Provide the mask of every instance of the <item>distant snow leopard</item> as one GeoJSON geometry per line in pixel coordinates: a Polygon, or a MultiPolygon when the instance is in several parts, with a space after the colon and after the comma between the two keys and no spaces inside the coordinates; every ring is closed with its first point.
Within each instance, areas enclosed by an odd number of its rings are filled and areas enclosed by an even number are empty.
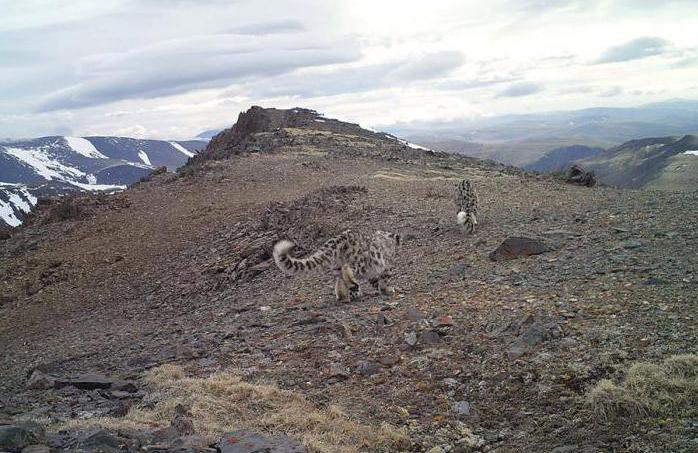
{"type": "Polygon", "coordinates": [[[338,301],[344,302],[358,298],[361,293],[358,279],[366,280],[377,290],[383,294],[393,294],[395,289],[388,285],[388,281],[392,262],[400,245],[401,239],[399,234],[382,231],[376,231],[371,234],[367,234],[350,230],[346,230],[339,234],[329,239],[316,251],[304,258],[294,258],[288,254],[296,246],[293,242],[286,240],[281,240],[274,245],[273,255],[276,265],[285,273],[289,275],[304,273],[318,269],[333,269],[337,276],[335,287],[335,294],[338,301]]]}
{"type": "Polygon", "coordinates": [[[457,209],[457,223],[462,227],[464,232],[471,233],[473,232],[477,221],[476,217],[478,209],[478,198],[474,186],[470,180],[465,179],[456,185],[457,191],[455,201],[457,209]]]}

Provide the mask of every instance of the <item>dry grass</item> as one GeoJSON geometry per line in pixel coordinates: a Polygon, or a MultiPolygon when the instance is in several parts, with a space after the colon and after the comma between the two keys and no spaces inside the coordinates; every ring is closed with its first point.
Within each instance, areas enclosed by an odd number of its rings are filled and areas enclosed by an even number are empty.
{"type": "Polygon", "coordinates": [[[378,452],[399,451],[407,439],[402,432],[386,424],[376,427],[359,423],[351,419],[337,406],[318,408],[298,393],[280,389],[276,386],[247,383],[231,372],[220,372],[205,378],[188,378],[180,368],[170,365],[164,365],[152,371],[147,378],[147,382],[155,392],[158,402],[152,410],[133,409],[122,419],[106,418],[81,421],[79,426],[94,425],[115,430],[155,424],[169,424],[174,414],[175,407],[179,404],[190,406],[196,433],[216,440],[223,432],[244,428],[252,429],[272,434],[284,434],[299,441],[311,452],[341,452],[345,453],[365,451],[378,452]]]}
{"type": "Polygon", "coordinates": [[[673,416],[685,417],[698,415],[698,355],[692,354],[670,356],[659,364],[640,362],[630,367],[622,381],[618,384],[606,379],[600,381],[587,395],[587,400],[594,412],[600,420],[604,421],[622,418],[637,420],[648,417],[673,416]]]}

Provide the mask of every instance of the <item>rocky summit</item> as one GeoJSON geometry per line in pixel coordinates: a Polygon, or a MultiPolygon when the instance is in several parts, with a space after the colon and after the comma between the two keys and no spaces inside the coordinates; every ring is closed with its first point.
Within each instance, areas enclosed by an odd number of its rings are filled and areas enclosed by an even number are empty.
{"type": "Polygon", "coordinates": [[[496,163],[422,149],[390,135],[370,131],[302,109],[281,110],[252,107],[177,173],[161,172],[117,194],[90,195],[38,205],[23,225],[0,242],[0,451],[144,451],[473,452],[690,452],[696,449],[697,306],[698,198],[691,191],[641,191],[570,184],[556,176],[534,174],[496,163]],[[396,294],[380,296],[366,283],[362,296],[348,304],[335,302],[332,271],[287,277],[273,263],[272,247],[282,237],[294,241],[299,255],[314,251],[327,239],[345,229],[398,231],[403,239],[391,278],[396,294]],[[464,234],[455,219],[454,183],[470,178],[479,193],[478,224],[473,234],[464,234]]]}

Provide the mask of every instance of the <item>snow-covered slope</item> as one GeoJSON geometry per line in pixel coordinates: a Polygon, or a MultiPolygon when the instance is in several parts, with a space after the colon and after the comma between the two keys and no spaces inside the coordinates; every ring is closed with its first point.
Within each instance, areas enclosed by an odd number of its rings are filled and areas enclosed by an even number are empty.
{"type": "Polygon", "coordinates": [[[68,137],[54,136],[0,143],[0,227],[3,223],[12,226],[20,225],[23,216],[37,203],[37,196],[58,195],[78,191],[112,191],[121,190],[149,173],[156,167],[164,166],[173,171],[206,146],[204,141],[178,141],[144,140],[121,137],[68,137]]]}

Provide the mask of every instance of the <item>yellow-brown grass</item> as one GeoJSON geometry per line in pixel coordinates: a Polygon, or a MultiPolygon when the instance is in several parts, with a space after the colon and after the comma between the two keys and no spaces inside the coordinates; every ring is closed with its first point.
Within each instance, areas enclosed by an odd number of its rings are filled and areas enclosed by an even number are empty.
{"type": "Polygon", "coordinates": [[[692,354],[670,356],[659,364],[640,362],[631,366],[619,384],[607,379],[601,380],[587,395],[587,400],[597,417],[603,421],[624,418],[631,421],[649,417],[672,416],[685,417],[698,415],[698,355],[692,354]]]}
{"type": "Polygon", "coordinates": [[[346,453],[364,451],[378,452],[399,451],[406,438],[402,432],[384,423],[379,426],[372,426],[352,420],[339,407],[331,405],[326,408],[318,408],[299,393],[283,390],[273,385],[262,385],[245,382],[236,374],[229,372],[220,372],[205,378],[187,378],[182,369],[171,365],[164,365],[152,371],[145,380],[155,392],[158,402],[152,410],[132,409],[123,419],[105,418],[85,420],[72,424],[81,426],[93,425],[111,429],[132,428],[156,424],[167,425],[173,417],[175,407],[179,404],[190,406],[196,432],[213,440],[226,431],[247,428],[273,434],[285,434],[301,443],[311,452],[341,452],[346,453]]]}

